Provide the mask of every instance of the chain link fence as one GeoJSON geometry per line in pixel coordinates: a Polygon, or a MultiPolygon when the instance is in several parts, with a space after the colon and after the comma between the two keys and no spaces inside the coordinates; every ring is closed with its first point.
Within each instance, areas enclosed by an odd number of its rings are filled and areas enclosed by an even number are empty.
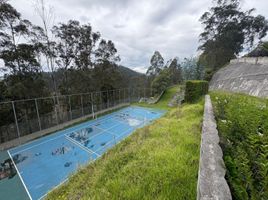
{"type": "Polygon", "coordinates": [[[142,98],[147,98],[155,96],[151,88],[125,88],[123,89],[119,89],[113,90],[79,94],[66,95],[46,97],[5,102],[0,102],[0,144],[43,130],[56,126],[63,123],[89,115],[94,117],[94,113],[126,103],[138,102],[142,98]]]}

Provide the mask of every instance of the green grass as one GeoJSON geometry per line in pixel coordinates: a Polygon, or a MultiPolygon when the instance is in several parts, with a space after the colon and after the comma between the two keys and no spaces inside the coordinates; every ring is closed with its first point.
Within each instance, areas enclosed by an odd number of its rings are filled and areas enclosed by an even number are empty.
{"type": "MultiPolygon", "coordinates": [[[[170,109],[167,114],[150,125],[138,130],[106,153],[98,160],[81,169],[70,178],[68,182],[56,189],[47,196],[47,199],[110,199],[153,199],[188,199],[186,200],[196,199],[196,192],[198,172],[201,124],[203,113],[203,100],[195,104],[190,105],[186,104],[181,107],[170,109]]],[[[155,107],[160,108],[167,108],[166,104],[179,87],[175,87],[168,90],[161,100],[155,107]]]]}
{"type": "Polygon", "coordinates": [[[168,104],[172,98],[176,93],[177,92],[179,92],[181,88],[181,86],[177,85],[175,86],[174,86],[165,91],[165,92],[161,98],[158,102],[159,103],[154,104],[142,103],[134,103],[133,105],[143,106],[144,107],[154,108],[161,109],[169,110],[173,109],[169,107],[168,104]]]}
{"type": "Polygon", "coordinates": [[[233,199],[240,200],[264,200],[268,199],[268,100],[263,99],[241,94],[235,94],[220,92],[213,92],[211,95],[220,138],[220,143],[223,150],[225,163],[227,170],[226,177],[232,193],[233,199]]]}

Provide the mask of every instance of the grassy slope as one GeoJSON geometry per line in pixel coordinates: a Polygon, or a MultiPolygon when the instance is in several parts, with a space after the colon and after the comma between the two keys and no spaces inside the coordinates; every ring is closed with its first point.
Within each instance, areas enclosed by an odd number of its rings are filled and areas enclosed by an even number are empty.
{"type": "MultiPolygon", "coordinates": [[[[200,132],[200,128],[203,112],[203,101],[197,104],[189,105],[184,105],[183,107],[171,109],[165,116],[157,120],[150,125],[138,130],[129,137],[103,155],[100,159],[84,168],[70,178],[68,182],[52,192],[48,195],[47,199],[148,199],[196,199],[196,189],[199,159],[200,132]]],[[[159,103],[154,107],[161,108],[167,108],[167,104],[178,88],[175,87],[168,90],[159,103]]]]}
{"type": "Polygon", "coordinates": [[[233,199],[242,200],[250,199],[254,200],[263,199],[268,199],[268,119],[268,101],[264,99],[254,97],[242,94],[236,94],[221,92],[212,92],[211,95],[215,112],[221,143],[224,153],[224,159],[227,170],[226,177],[232,193],[233,199]]]}
{"type": "Polygon", "coordinates": [[[163,94],[163,95],[158,103],[149,105],[146,103],[137,103],[133,105],[135,105],[147,107],[153,108],[164,109],[169,110],[173,108],[168,107],[168,104],[170,100],[171,100],[175,93],[179,91],[180,90],[180,86],[174,86],[170,88],[163,94]]]}

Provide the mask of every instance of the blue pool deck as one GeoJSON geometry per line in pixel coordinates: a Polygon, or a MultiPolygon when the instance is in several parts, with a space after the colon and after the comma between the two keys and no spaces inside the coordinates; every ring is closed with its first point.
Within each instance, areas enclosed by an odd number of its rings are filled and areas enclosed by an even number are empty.
{"type": "Polygon", "coordinates": [[[133,131],[150,123],[164,114],[164,111],[140,107],[134,106],[130,106],[117,111],[94,120],[88,121],[72,127],[41,138],[17,147],[11,149],[7,151],[8,154],[14,164],[18,176],[29,198],[33,200],[38,200],[44,198],[49,191],[66,181],[70,175],[76,171],[80,167],[98,158],[109,149],[131,134],[133,131]]]}

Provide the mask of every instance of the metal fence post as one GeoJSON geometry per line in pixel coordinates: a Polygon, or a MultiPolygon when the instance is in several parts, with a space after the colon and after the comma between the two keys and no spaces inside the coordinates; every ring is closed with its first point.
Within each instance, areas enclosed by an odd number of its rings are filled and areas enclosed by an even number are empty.
{"type": "Polygon", "coordinates": [[[146,96],[146,88],[144,88],[144,99],[146,96]]]}
{"type": "Polygon", "coordinates": [[[59,124],[58,115],[56,104],[55,95],[53,98],[54,107],[55,111],[56,119],[57,124],[59,124]]]}
{"type": "Polygon", "coordinates": [[[39,112],[38,106],[37,99],[35,99],[35,103],[38,120],[40,132],[42,130],[41,125],[40,117],[39,112]]]}
{"type": "Polygon", "coordinates": [[[72,121],[72,109],[71,102],[70,95],[68,96],[69,100],[68,99],[69,103],[69,107],[70,117],[72,121]]]}
{"type": "Polygon", "coordinates": [[[130,97],[131,93],[130,95],[131,91],[129,87],[128,89],[128,99],[130,104],[131,100],[131,95],[130,97]]]}
{"type": "Polygon", "coordinates": [[[93,93],[91,93],[91,105],[93,120],[95,117],[94,111],[93,98],[93,93]]]}
{"type": "Polygon", "coordinates": [[[82,116],[84,116],[84,112],[83,103],[83,95],[81,95],[81,100],[80,98],[81,102],[81,106],[82,112],[82,116]]]}
{"type": "Polygon", "coordinates": [[[99,109],[97,110],[102,110],[102,103],[101,92],[97,92],[99,93],[99,99],[98,103],[99,105],[99,109]]]}
{"type": "Polygon", "coordinates": [[[109,108],[109,91],[106,91],[107,95],[107,108],[109,108]]]}
{"type": "Polygon", "coordinates": [[[119,88],[119,105],[121,102],[121,95],[120,97],[121,93],[119,88]]]}
{"type": "Polygon", "coordinates": [[[115,106],[116,98],[116,90],[113,90],[113,98],[114,96],[113,102],[113,106],[115,106]]]}
{"type": "Polygon", "coordinates": [[[126,103],[126,88],[124,88],[124,103],[126,103]]]}
{"type": "Polygon", "coordinates": [[[14,101],[10,102],[12,103],[13,112],[16,126],[18,138],[20,138],[20,133],[18,124],[16,112],[15,108],[14,101]]]}
{"type": "Polygon", "coordinates": [[[103,97],[102,99],[103,95],[102,96],[103,92],[101,91],[99,92],[100,96],[100,100],[101,110],[103,110],[103,97]]]}

